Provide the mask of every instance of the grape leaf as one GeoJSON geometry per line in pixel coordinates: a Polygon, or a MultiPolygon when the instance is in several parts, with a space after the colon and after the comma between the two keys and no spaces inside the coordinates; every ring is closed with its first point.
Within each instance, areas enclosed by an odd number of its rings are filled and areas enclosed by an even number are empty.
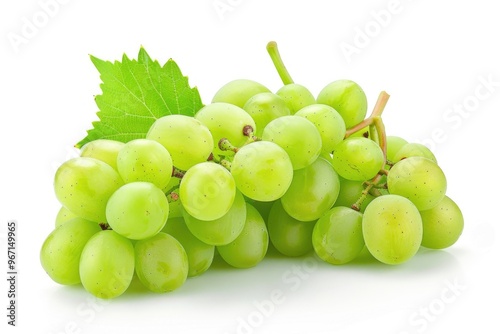
{"type": "Polygon", "coordinates": [[[166,115],[177,114],[192,116],[203,106],[198,90],[189,86],[188,78],[183,76],[177,64],[170,58],[162,67],[157,60],[153,61],[142,46],[136,60],[131,60],[124,54],[121,61],[109,62],[91,56],[91,60],[100,73],[102,94],[95,97],[95,101],[99,109],[97,113],[99,120],[92,123],[93,129],[87,131],[87,136],[75,145],[79,148],[91,141],[98,139],[110,139],[124,142],[145,137],[149,129],[156,119],[166,115]]]}

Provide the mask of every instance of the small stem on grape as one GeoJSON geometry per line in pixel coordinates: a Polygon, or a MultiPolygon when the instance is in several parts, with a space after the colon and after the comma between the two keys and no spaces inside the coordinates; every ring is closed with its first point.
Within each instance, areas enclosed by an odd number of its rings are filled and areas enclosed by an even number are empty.
{"type": "Polygon", "coordinates": [[[175,190],[171,192],[167,195],[167,199],[169,203],[174,202],[178,200],[179,200],[179,194],[175,190]]]}
{"type": "Polygon", "coordinates": [[[111,230],[111,228],[109,224],[104,222],[100,222],[102,223],[99,223],[99,227],[100,226],[102,230],[111,230]]]}
{"type": "Polygon", "coordinates": [[[172,173],[172,177],[176,177],[177,178],[182,179],[185,173],[186,172],[179,169],[174,166],[173,169],[172,173]]]}
{"type": "Polygon", "coordinates": [[[380,175],[385,175],[386,177],[389,173],[389,171],[385,169],[381,169],[379,172],[380,175]]]}
{"type": "Polygon", "coordinates": [[[267,45],[267,50],[279,75],[284,85],[290,84],[294,83],[294,82],[288,71],[285,66],[278,49],[277,44],[275,41],[270,41],[267,45]]]}
{"type": "Polygon", "coordinates": [[[254,130],[252,126],[250,125],[246,125],[243,129],[243,135],[249,138],[245,144],[252,143],[250,142],[260,141],[261,139],[254,135],[254,130]]]}
{"type": "Polygon", "coordinates": [[[230,161],[225,159],[221,159],[219,163],[220,165],[224,167],[229,171],[231,171],[231,163],[230,161]]]}
{"type": "Polygon", "coordinates": [[[226,138],[221,138],[218,143],[218,146],[220,150],[225,151],[231,151],[235,153],[240,149],[231,144],[231,142],[226,138]]]}

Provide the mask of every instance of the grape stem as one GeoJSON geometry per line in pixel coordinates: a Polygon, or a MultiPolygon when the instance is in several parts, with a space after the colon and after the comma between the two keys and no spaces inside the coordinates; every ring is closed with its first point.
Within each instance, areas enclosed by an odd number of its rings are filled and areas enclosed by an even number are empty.
{"type": "Polygon", "coordinates": [[[239,148],[231,144],[231,142],[226,138],[221,138],[218,143],[218,146],[221,151],[231,151],[235,153],[237,153],[239,149],[239,148]]]}
{"type": "Polygon", "coordinates": [[[383,90],[379,95],[379,96],[372,112],[370,116],[361,122],[351,128],[347,129],[344,139],[345,139],[357,132],[368,126],[369,126],[372,131],[370,131],[370,136],[376,134],[375,140],[381,148],[384,155],[384,160],[386,160],[387,152],[387,145],[385,127],[381,117],[390,96],[383,90]]]}
{"type": "Polygon", "coordinates": [[[284,85],[291,84],[295,83],[294,82],[291,76],[286,68],[282,59],[279,52],[277,44],[275,41],[270,41],[267,45],[267,50],[279,75],[284,85]]]}
{"type": "Polygon", "coordinates": [[[172,172],[172,177],[176,177],[177,178],[182,179],[185,173],[186,172],[179,169],[174,166],[172,172]]]}
{"type": "Polygon", "coordinates": [[[170,192],[167,196],[167,199],[169,203],[174,202],[178,200],[179,200],[179,194],[175,191],[170,192]]]}
{"type": "Polygon", "coordinates": [[[221,159],[219,163],[220,165],[224,167],[229,171],[231,171],[231,163],[230,161],[225,159],[221,159]]]}
{"type": "Polygon", "coordinates": [[[367,186],[365,188],[362,192],[360,197],[351,207],[353,210],[360,211],[361,207],[362,204],[367,197],[370,192],[380,181],[382,177],[382,175],[381,174],[377,174],[372,180],[368,181],[366,181],[367,186]]]}

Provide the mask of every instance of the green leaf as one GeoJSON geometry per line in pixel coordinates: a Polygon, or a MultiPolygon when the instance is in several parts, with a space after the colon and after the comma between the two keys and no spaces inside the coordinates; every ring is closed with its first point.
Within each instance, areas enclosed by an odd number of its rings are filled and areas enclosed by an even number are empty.
{"type": "Polygon", "coordinates": [[[74,146],[78,148],[91,141],[98,139],[110,139],[124,142],[145,137],[149,129],[156,119],[171,114],[180,114],[192,116],[203,106],[198,90],[189,86],[188,78],[183,76],[177,64],[171,58],[162,67],[157,61],[153,61],[145,50],[141,47],[137,60],[131,60],[125,54],[121,62],[115,61],[114,63],[91,56],[92,61],[100,73],[102,94],[97,96],[95,100],[99,110],[97,114],[99,121],[93,122],[93,129],[87,131],[88,135],[74,146]]]}

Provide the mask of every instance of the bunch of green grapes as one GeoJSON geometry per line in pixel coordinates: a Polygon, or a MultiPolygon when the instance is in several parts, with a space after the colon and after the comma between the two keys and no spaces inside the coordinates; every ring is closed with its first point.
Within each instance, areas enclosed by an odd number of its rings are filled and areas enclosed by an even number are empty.
{"type": "Polygon", "coordinates": [[[61,206],[55,217],[55,226],[40,248],[40,263],[50,278],[63,286],[81,284],[88,292],[99,298],[115,298],[126,292],[134,276],[148,289],[157,293],[167,293],[181,288],[190,277],[199,276],[210,270],[216,253],[232,268],[251,268],[263,261],[271,247],[284,256],[294,257],[313,255],[332,265],[350,264],[365,248],[377,261],[392,265],[405,263],[418,253],[419,248],[444,249],[456,243],[464,229],[464,217],[458,205],[447,195],[447,179],[433,152],[424,145],[386,134],[382,113],[388,96],[382,94],[375,103],[372,114],[367,116],[368,99],[360,84],[350,80],[336,80],[325,85],[316,96],[305,86],[294,82],[282,62],[274,42],[267,47],[283,83],[274,92],[256,80],[237,79],[222,85],[210,102],[191,115],[172,114],[157,118],[146,132],[124,142],[102,138],[89,142],[80,149],[80,156],[61,163],[54,176],[54,192],[61,206]]]}

